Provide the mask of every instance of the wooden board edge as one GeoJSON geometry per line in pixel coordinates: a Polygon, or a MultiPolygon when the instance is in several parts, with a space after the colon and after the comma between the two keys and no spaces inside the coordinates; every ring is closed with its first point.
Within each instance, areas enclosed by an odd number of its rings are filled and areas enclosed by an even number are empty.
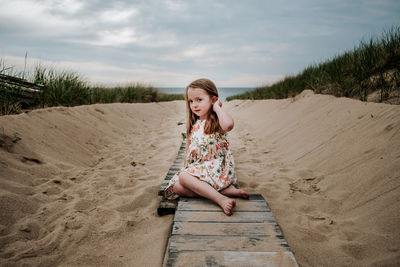
{"type": "Polygon", "coordinates": [[[161,216],[172,214],[175,214],[176,209],[178,204],[178,200],[168,200],[164,197],[162,197],[162,198],[157,209],[157,213],[160,217],[161,216]]]}

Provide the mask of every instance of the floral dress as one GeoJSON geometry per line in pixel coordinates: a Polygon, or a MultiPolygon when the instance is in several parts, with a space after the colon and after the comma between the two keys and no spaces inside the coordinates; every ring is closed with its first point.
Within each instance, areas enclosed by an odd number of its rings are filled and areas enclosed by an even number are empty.
{"type": "Polygon", "coordinates": [[[227,139],[227,133],[221,134],[222,133],[205,134],[204,131],[206,120],[200,120],[198,119],[192,127],[192,131],[190,137],[190,143],[186,157],[184,161],[184,167],[172,177],[165,191],[166,198],[171,199],[176,198],[179,196],[172,192],[173,185],[179,180],[179,172],[184,171],[206,182],[218,191],[225,189],[231,184],[236,185],[237,181],[234,169],[234,159],[229,147],[229,143],[227,139]]]}

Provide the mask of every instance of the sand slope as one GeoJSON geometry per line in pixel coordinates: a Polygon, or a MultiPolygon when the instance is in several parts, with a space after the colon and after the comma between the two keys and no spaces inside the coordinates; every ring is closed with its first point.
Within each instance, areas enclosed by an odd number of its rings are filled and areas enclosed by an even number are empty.
{"type": "Polygon", "coordinates": [[[361,102],[348,99],[322,95],[315,95],[309,90],[293,99],[256,101],[233,101],[228,103],[229,109],[235,120],[235,128],[231,136],[238,174],[243,186],[254,192],[261,192],[269,202],[299,263],[303,266],[399,266],[400,259],[400,106],[361,102]]]}
{"type": "Polygon", "coordinates": [[[51,108],[14,116],[0,117],[0,126],[11,139],[16,131],[21,140],[0,149],[0,265],[16,265],[71,266],[155,266],[160,265],[173,216],[157,217],[156,212],[159,198],[156,193],[163,178],[175,157],[181,142],[180,130],[176,123],[185,111],[182,100],[179,105],[175,102],[156,104],[120,104],[83,106],[71,108],[51,108]]]}
{"type": "MultiPolygon", "coordinates": [[[[60,107],[33,111],[27,114],[0,117],[0,265],[55,266],[158,266],[161,262],[172,221],[172,216],[158,217],[155,212],[158,202],[157,191],[179,148],[184,127],[175,125],[184,116],[185,106],[182,100],[167,103],[94,105],[69,108],[60,107]]],[[[368,103],[305,92],[293,99],[252,101],[232,101],[223,105],[235,120],[235,128],[229,135],[241,186],[253,193],[262,193],[269,203],[298,261],[301,266],[397,266],[400,262],[400,120],[400,107],[382,104],[368,103]]]]}

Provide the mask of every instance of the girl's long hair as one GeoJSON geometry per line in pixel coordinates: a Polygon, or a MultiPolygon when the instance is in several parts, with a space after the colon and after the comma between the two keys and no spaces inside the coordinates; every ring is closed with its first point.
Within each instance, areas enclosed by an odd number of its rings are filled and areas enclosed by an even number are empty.
{"type": "MultiPolygon", "coordinates": [[[[199,116],[195,115],[190,108],[188,96],[188,88],[199,88],[205,90],[211,99],[214,96],[218,97],[218,91],[214,83],[210,80],[202,78],[194,81],[187,86],[185,90],[186,109],[187,117],[187,124],[186,122],[187,130],[187,137],[189,138],[192,128],[199,116]]],[[[204,134],[210,134],[219,132],[222,133],[222,129],[221,129],[217,115],[211,106],[206,122],[204,130],[204,134]]]]}

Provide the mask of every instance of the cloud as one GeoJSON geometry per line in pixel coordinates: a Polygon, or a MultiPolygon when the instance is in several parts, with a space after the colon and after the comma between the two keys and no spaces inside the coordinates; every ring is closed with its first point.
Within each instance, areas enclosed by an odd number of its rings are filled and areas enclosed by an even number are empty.
{"type": "Polygon", "coordinates": [[[240,64],[249,63],[256,65],[264,63],[272,62],[274,57],[278,54],[292,49],[292,46],[286,43],[276,43],[268,42],[248,44],[241,44],[233,46],[228,46],[223,43],[210,43],[204,44],[195,44],[192,46],[189,45],[186,49],[178,49],[173,53],[168,53],[161,56],[158,60],[175,63],[190,62],[199,66],[208,67],[231,66],[232,64],[236,66],[236,68],[240,68],[240,64]]]}
{"type": "Polygon", "coordinates": [[[70,41],[78,43],[83,43],[91,45],[102,46],[115,46],[117,47],[137,42],[137,38],[134,29],[126,27],[121,29],[109,30],[102,30],[95,33],[95,38],[87,39],[70,39],[70,41]]]}
{"type": "Polygon", "coordinates": [[[135,8],[131,8],[126,10],[122,10],[118,9],[106,10],[100,13],[99,18],[101,21],[111,23],[128,23],[130,19],[134,16],[138,15],[139,11],[135,8]]]}
{"type": "Polygon", "coordinates": [[[131,79],[159,83],[165,86],[176,86],[189,83],[193,77],[206,76],[222,82],[226,86],[252,86],[261,83],[268,83],[284,73],[298,73],[306,66],[352,47],[365,35],[372,34],[398,20],[399,2],[391,0],[375,1],[369,0],[362,4],[343,0],[319,2],[315,1],[278,2],[268,1],[213,1],[209,0],[199,1],[168,0],[162,1],[134,1],[122,0],[116,1],[94,0],[87,1],[71,0],[0,0],[0,52],[7,56],[23,56],[27,50],[30,57],[38,58],[42,57],[44,62],[73,67],[93,81],[119,82],[131,79]]]}
{"type": "MultiPolygon", "coordinates": [[[[46,36],[51,36],[55,37],[60,36],[78,29],[80,25],[79,21],[75,20],[70,20],[62,16],[50,13],[52,9],[45,5],[46,1],[42,3],[29,1],[1,1],[0,18],[5,27],[11,28],[13,31],[20,32],[28,36],[37,36],[41,37],[46,36]]],[[[75,10],[79,9],[75,6],[75,10]]]]}
{"type": "Polygon", "coordinates": [[[177,12],[181,12],[186,11],[188,7],[186,2],[181,0],[167,0],[163,1],[166,6],[168,10],[177,12]]]}
{"type": "Polygon", "coordinates": [[[210,46],[204,45],[196,45],[192,47],[183,51],[183,55],[186,57],[192,58],[196,58],[204,56],[210,49],[210,46]]]}
{"type": "Polygon", "coordinates": [[[119,46],[135,42],[137,39],[135,31],[132,26],[128,26],[131,18],[138,14],[138,10],[132,7],[123,9],[120,5],[111,9],[101,10],[98,12],[90,12],[83,10],[85,6],[82,2],[72,0],[64,1],[48,1],[36,2],[24,0],[20,1],[3,1],[0,13],[0,19],[8,24],[8,27],[27,36],[31,36],[38,39],[45,38],[54,41],[56,37],[58,42],[65,42],[80,43],[92,45],[113,46],[119,46]],[[75,15],[81,11],[86,11],[83,15],[75,15]]]}
{"type": "Polygon", "coordinates": [[[83,1],[73,0],[54,0],[56,1],[47,0],[42,2],[47,4],[46,5],[46,6],[50,6],[53,11],[58,12],[69,14],[75,14],[80,11],[85,7],[85,3],[83,1]]]}
{"type": "MultiPolygon", "coordinates": [[[[156,86],[169,86],[173,87],[178,86],[183,86],[196,78],[196,75],[184,74],[178,72],[154,69],[154,66],[150,65],[141,67],[131,68],[118,66],[96,61],[52,61],[35,58],[28,58],[27,68],[28,73],[32,73],[34,68],[39,65],[43,66],[47,69],[53,69],[60,72],[63,71],[70,71],[80,75],[83,79],[87,79],[92,85],[97,84],[102,84],[108,86],[120,85],[139,82],[156,86]]],[[[16,72],[24,69],[25,59],[24,57],[7,56],[3,57],[6,68],[7,67],[13,67],[16,72]]]]}
{"type": "Polygon", "coordinates": [[[238,87],[246,87],[250,85],[250,84],[256,87],[267,85],[271,84],[280,80],[284,78],[286,76],[281,74],[273,75],[251,75],[244,73],[240,74],[235,77],[231,78],[232,79],[223,80],[218,83],[220,87],[229,87],[233,85],[233,84],[238,87]]]}

